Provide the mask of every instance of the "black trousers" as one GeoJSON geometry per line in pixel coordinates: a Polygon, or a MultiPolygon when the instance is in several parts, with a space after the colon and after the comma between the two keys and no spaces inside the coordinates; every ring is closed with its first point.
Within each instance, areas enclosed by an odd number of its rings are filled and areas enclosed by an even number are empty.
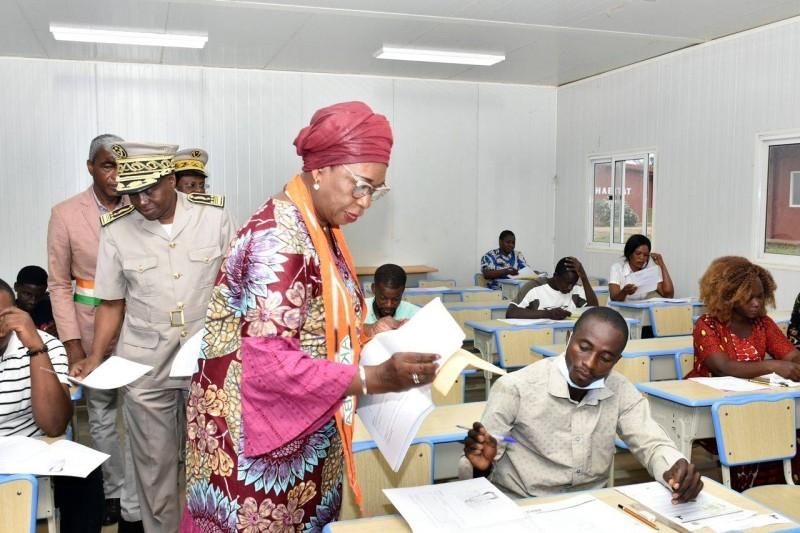
{"type": "Polygon", "coordinates": [[[85,478],[61,476],[53,477],[55,504],[60,513],[60,532],[65,533],[101,533],[104,511],[105,498],[103,490],[102,470],[98,467],[85,478]]]}

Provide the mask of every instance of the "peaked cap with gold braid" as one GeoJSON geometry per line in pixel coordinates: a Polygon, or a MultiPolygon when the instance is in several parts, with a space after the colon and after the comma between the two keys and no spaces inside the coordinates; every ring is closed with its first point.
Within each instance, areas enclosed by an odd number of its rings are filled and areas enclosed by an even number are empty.
{"type": "Polygon", "coordinates": [[[192,171],[200,174],[208,178],[206,167],[209,157],[207,151],[197,148],[191,148],[178,151],[175,156],[175,169],[176,173],[192,171]]]}
{"type": "Polygon", "coordinates": [[[178,146],[161,144],[129,142],[119,142],[111,145],[110,149],[116,158],[118,170],[116,193],[122,195],[138,193],[151,187],[157,183],[160,178],[174,173],[175,169],[174,159],[178,146]]]}

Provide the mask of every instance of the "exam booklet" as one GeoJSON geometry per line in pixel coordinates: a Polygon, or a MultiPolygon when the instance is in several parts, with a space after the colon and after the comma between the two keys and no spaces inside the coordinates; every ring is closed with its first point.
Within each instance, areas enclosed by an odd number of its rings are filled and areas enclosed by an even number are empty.
{"type": "Polygon", "coordinates": [[[433,384],[425,385],[404,392],[362,396],[359,401],[358,415],[391,468],[398,471],[409,448],[421,425],[434,406],[431,396],[431,388],[435,387],[442,395],[447,394],[464,368],[470,366],[497,373],[505,373],[501,369],[470,353],[460,349],[465,336],[458,324],[447,311],[440,299],[436,298],[425,306],[413,317],[398,329],[377,334],[363,349],[361,355],[361,365],[379,365],[397,352],[433,353],[440,355],[439,370],[433,384]]]}

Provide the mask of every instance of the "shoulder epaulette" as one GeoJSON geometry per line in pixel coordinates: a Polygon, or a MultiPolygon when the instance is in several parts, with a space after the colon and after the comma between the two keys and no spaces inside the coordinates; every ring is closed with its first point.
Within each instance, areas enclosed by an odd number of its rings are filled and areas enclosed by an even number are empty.
{"type": "Polygon", "coordinates": [[[104,227],[119,219],[123,218],[133,212],[135,209],[133,205],[126,205],[116,209],[113,211],[104,214],[100,216],[101,227],[104,227]]]}
{"type": "Polygon", "coordinates": [[[198,204],[211,206],[216,207],[223,208],[225,203],[225,198],[224,196],[201,193],[189,193],[188,196],[188,200],[193,203],[198,204]]]}

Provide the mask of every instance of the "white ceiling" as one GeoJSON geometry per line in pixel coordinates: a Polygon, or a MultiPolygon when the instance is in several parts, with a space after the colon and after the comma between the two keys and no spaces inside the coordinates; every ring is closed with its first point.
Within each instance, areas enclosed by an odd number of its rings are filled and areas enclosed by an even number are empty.
{"type": "Polygon", "coordinates": [[[171,0],[0,0],[0,56],[152,63],[338,73],[548,85],[559,85],[743,30],[800,15],[800,0],[294,0],[171,0]],[[48,31],[51,23],[148,31],[207,32],[210,39],[203,50],[57,42],[48,31]],[[495,66],[483,67],[377,60],[372,55],[384,44],[472,51],[506,53],[507,59],[495,66]]]}

